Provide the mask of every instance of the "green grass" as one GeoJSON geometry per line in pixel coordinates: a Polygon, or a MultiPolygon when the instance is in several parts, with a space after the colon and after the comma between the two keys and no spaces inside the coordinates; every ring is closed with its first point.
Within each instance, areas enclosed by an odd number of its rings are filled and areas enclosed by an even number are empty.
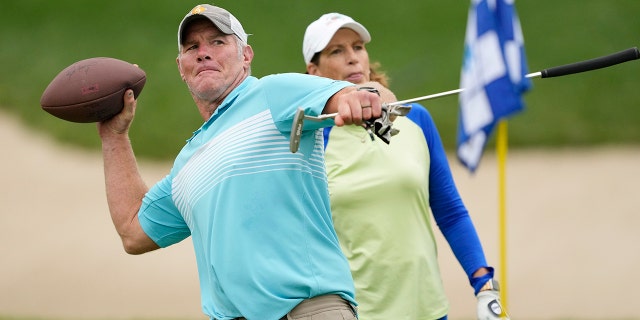
{"type": "MultiPolygon", "coordinates": [[[[137,1],[7,0],[2,2],[0,37],[3,41],[0,52],[3,69],[0,79],[0,107],[15,114],[33,129],[55,137],[63,143],[98,149],[99,143],[94,124],[69,123],[55,118],[40,109],[39,98],[46,85],[61,70],[75,61],[96,56],[108,56],[139,64],[147,73],[148,80],[138,102],[138,113],[131,132],[134,147],[139,155],[151,158],[171,158],[199,125],[201,121],[185,85],[181,82],[175,65],[177,25],[186,11],[200,1],[137,1]]],[[[243,23],[256,53],[252,73],[258,77],[277,72],[300,72],[304,70],[301,49],[302,35],[307,24],[325,12],[336,11],[351,15],[367,26],[374,37],[368,48],[372,60],[379,60],[392,78],[392,88],[400,100],[458,88],[468,1],[419,0],[402,2],[375,0],[365,2],[335,0],[315,1],[217,0],[215,4],[229,8],[243,23]]],[[[533,89],[525,95],[526,110],[510,120],[509,137],[511,147],[588,146],[599,144],[640,144],[640,92],[639,87],[640,62],[635,61],[601,70],[559,78],[535,79],[533,89]]],[[[596,57],[638,45],[640,0],[536,0],[516,2],[525,38],[530,72],[554,66],[596,57]]],[[[457,95],[424,102],[434,116],[446,147],[450,150],[454,146],[457,120],[457,95]]]]}

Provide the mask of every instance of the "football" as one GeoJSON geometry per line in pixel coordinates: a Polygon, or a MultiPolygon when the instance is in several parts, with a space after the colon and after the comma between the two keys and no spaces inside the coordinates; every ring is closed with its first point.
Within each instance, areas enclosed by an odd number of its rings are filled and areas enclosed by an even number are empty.
{"type": "Polygon", "coordinates": [[[95,57],[76,62],[62,70],[49,84],[43,92],[40,102],[42,109],[54,116],[67,121],[83,123],[100,122],[108,119],[119,113],[122,109],[124,92],[128,89],[132,89],[137,100],[146,82],[146,73],[135,65],[118,59],[106,57],[95,57]]]}

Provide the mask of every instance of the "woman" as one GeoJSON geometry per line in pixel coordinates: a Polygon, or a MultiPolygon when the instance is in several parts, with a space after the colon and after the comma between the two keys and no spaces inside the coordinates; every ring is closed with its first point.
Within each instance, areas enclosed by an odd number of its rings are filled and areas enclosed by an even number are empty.
{"type": "MultiPolygon", "coordinates": [[[[506,313],[501,310],[497,285],[493,279],[493,268],[487,265],[483,250],[474,226],[457,190],[438,131],[428,111],[419,104],[412,104],[412,111],[405,117],[397,117],[393,127],[401,131],[387,144],[378,139],[372,141],[364,128],[354,126],[325,128],[326,164],[334,223],[342,248],[349,260],[356,287],[356,297],[360,319],[366,320],[385,319],[446,319],[449,307],[438,268],[436,243],[432,229],[433,217],[468,277],[478,299],[478,317],[484,319],[507,318],[506,313]]],[[[389,90],[386,75],[378,70],[379,64],[370,64],[365,44],[372,40],[366,28],[349,17],[338,13],[330,13],[322,16],[307,27],[304,38],[303,51],[307,73],[380,89],[384,102],[397,100],[389,90]]]]}

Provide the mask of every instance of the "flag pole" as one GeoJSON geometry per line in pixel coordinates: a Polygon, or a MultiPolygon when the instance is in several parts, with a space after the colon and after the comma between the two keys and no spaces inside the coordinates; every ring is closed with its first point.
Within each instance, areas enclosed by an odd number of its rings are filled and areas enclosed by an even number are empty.
{"type": "Polygon", "coordinates": [[[508,144],[508,123],[506,119],[499,120],[497,132],[496,150],[498,159],[498,166],[499,210],[498,214],[499,226],[499,249],[500,279],[499,283],[501,288],[500,293],[500,298],[505,309],[509,311],[507,297],[508,297],[507,274],[507,249],[506,245],[507,241],[506,229],[506,167],[508,144]]]}

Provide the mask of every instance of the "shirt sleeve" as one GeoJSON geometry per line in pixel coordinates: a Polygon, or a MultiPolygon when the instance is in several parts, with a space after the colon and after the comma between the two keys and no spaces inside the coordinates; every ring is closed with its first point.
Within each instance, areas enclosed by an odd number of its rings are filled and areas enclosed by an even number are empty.
{"type": "Polygon", "coordinates": [[[152,187],[143,199],[142,205],[138,213],[138,218],[141,225],[146,234],[160,247],[166,247],[179,242],[191,235],[190,230],[178,210],[173,201],[171,194],[171,178],[169,175],[152,187]]]}
{"type": "Polygon", "coordinates": [[[410,112],[407,117],[419,125],[423,132],[429,148],[430,154],[429,193],[430,205],[436,223],[468,277],[471,284],[474,283],[472,275],[476,270],[487,265],[482,246],[470,216],[460,196],[454,181],[440,136],[436,126],[429,112],[422,105],[414,103],[410,112]]]}
{"type": "MultiPolygon", "coordinates": [[[[305,115],[317,116],[321,114],[328,100],[337,92],[346,87],[355,85],[349,82],[330,79],[306,74],[288,73],[266,76],[261,79],[264,83],[264,91],[271,110],[274,121],[279,130],[284,133],[289,134],[291,131],[294,116],[298,108],[303,108],[305,115]]],[[[306,132],[325,127],[334,125],[333,119],[328,119],[324,121],[305,121],[303,128],[306,132]]]]}

